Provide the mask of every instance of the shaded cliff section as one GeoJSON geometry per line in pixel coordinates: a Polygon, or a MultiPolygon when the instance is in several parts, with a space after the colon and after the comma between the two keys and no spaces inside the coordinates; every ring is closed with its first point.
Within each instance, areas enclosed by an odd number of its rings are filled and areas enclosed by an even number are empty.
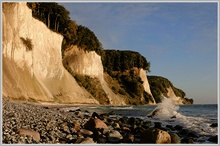
{"type": "Polygon", "coordinates": [[[63,36],[48,29],[45,24],[37,20],[32,17],[32,11],[28,8],[24,2],[15,3],[7,2],[2,2],[2,17],[2,63],[3,67],[2,76],[2,94],[4,98],[26,100],[31,99],[31,100],[52,102],[67,103],[90,103],[99,104],[99,102],[89,93],[78,85],[74,78],[67,72],[62,63],[61,46],[63,40],[63,36]]]}

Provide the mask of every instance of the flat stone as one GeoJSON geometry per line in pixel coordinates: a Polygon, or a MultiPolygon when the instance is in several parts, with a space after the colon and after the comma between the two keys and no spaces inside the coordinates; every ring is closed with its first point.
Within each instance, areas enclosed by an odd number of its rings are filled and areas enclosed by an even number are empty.
{"type": "Polygon", "coordinates": [[[21,135],[28,135],[33,137],[36,141],[40,141],[40,134],[38,132],[28,129],[22,128],[20,128],[16,131],[21,135]]]}

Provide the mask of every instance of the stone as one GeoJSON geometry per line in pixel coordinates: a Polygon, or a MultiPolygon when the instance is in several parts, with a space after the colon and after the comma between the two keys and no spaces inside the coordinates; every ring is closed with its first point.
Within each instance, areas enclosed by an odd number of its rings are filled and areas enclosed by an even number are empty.
{"type": "Polygon", "coordinates": [[[107,134],[107,136],[108,142],[113,143],[115,143],[120,142],[123,137],[120,133],[121,132],[119,132],[116,130],[110,130],[107,134]]]}
{"type": "Polygon", "coordinates": [[[199,137],[196,133],[196,132],[191,131],[190,132],[189,131],[187,135],[188,137],[199,138],[199,137]]]}
{"type": "Polygon", "coordinates": [[[182,130],[184,128],[182,126],[178,125],[177,124],[174,128],[177,130],[182,130]]]}
{"type": "Polygon", "coordinates": [[[181,143],[181,139],[180,138],[176,133],[171,132],[169,133],[171,138],[171,143],[174,144],[180,144],[181,143]]]}
{"type": "Polygon", "coordinates": [[[123,137],[123,143],[133,143],[135,139],[133,134],[125,134],[123,137]]]}
{"type": "Polygon", "coordinates": [[[77,139],[75,143],[82,144],[96,144],[93,140],[92,138],[88,137],[86,138],[81,138],[77,139]]]}
{"type": "Polygon", "coordinates": [[[155,128],[150,128],[141,133],[140,142],[141,143],[149,143],[162,144],[166,144],[166,143],[170,144],[171,142],[171,138],[168,132],[155,128]]]}
{"type": "Polygon", "coordinates": [[[104,122],[97,118],[91,118],[89,121],[88,120],[86,124],[85,122],[84,128],[91,131],[94,131],[95,128],[102,128],[107,129],[108,128],[106,124],[104,122]]]}
{"type": "Polygon", "coordinates": [[[112,126],[116,129],[120,129],[120,127],[119,123],[113,123],[112,126]]]}
{"type": "Polygon", "coordinates": [[[188,143],[186,144],[190,143],[194,143],[194,140],[191,138],[186,138],[188,137],[181,139],[181,143],[188,143]]]}
{"type": "Polygon", "coordinates": [[[212,127],[218,127],[218,123],[213,123],[209,126],[212,127]]]}
{"type": "Polygon", "coordinates": [[[208,138],[208,141],[215,143],[218,143],[218,135],[214,135],[216,136],[210,136],[212,137],[208,138]]]}
{"type": "Polygon", "coordinates": [[[19,133],[21,135],[26,135],[24,136],[28,135],[33,137],[36,141],[40,141],[40,134],[37,132],[29,129],[23,128],[19,128],[18,130],[17,128],[17,133],[19,133]]]}
{"type": "Polygon", "coordinates": [[[81,129],[80,132],[84,135],[88,135],[89,136],[93,134],[93,132],[85,129],[81,129]]]}
{"type": "Polygon", "coordinates": [[[158,122],[154,122],[154,128],[161,128],[162,126],[161,127],[162,123],[158,122]]]}

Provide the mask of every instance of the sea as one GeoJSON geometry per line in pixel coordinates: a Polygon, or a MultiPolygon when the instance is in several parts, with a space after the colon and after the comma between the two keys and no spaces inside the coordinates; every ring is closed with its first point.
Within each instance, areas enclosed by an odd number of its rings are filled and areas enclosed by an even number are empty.
{"type": "Polygon", "coordinates": [[[88,111],[91,113],[95,112],[99,114],[105,113],[109,113],[113,111],[116,114],[111,117],[118,116],[124,116],[131,117],[140,118],[147,121],[148,120],[155,122],[159,122],[162,123],[162,126],[171,125],[176,126],[174,125],[179,125],[191,130],[194,131],[200,135],[200,140],[199,144],[204,143],[209,144],[211,143],[206,140],[210,137],[213,136],[218,135],[218,127],[219,126],[215,127],[210,126],[214,123],[218,123],[218,105],[216,104],[204,104],[182,105],[176,105],[171,102],[171,100],[167,100],[155,105],[150,105],[128,106],[84,106],[68,108],[69,109],[75,109],[80,108],[81,111],[88,111]],[[155,113],[153,117],[148,116],[153,114],[151,113],[155,113]],[[175,116],[175,118],[171,118],[171,117],[175,116]]]}

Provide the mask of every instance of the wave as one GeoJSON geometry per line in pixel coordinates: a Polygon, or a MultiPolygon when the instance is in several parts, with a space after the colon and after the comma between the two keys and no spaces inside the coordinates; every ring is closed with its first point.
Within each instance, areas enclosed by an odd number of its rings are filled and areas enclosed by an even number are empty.
{"type": "Polygon", "coordinates": [[[188,129],[190,129],[196,132],[201,135],[217,135],[218,133],[218,127],[211,127],[211,124],[217,120],[215,119],[210,119],[206,117],[204,117],[204,115],[199,117],[191,116],[186,116],[176,111],[180,110],[179,109],[179,106],[174,104],[173,100],[171,98],[167,98],[163,100],[162,101],[162,102],[158,104],[156,108],[147,116],[147,120],[149,118],[154,121],[160,122],[165,125],[171,125],[175,126],[176,125],[180,125],[188,129]]]}

